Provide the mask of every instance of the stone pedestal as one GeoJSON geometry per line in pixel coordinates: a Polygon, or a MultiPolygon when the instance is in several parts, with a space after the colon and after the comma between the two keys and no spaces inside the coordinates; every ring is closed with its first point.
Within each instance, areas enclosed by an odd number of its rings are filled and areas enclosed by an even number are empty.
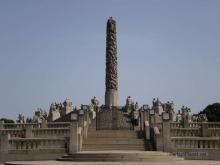
{"type": "Polygon", "coordinates": [[[108,106],[119,106],[119,100],[118,91],[113,89],[109,89],[109,90],[105,92],[105,105],[108,106]]]}

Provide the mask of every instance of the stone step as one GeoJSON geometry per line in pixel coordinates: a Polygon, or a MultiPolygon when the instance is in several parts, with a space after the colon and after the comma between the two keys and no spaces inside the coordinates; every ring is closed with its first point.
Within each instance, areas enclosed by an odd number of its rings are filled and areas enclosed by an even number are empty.
{"type": "Polygon", "coordinates": [[[141,142],[145,141],[143,140],[145,139],[131,138],[88,138],[84,141],[87,142],[87,141],[96,142],[100,141],[105,142],[118,142],[116,141],[123,142],[129,142],[127,143],[132,142],[138,142],[136,143],[141,142]]]}
{"type": "Polygon", "coordinates": [[[113,162],[120,161],[134,161],[168,161],[175,160],[175,161],[179,160],[183,160],[183,158],[175,157],[177,156],[172,156],[167,153],[160,152],[156,151],[149,151],[151,152],[145,151],[94,151],[92,152],[82,152],[70,155],[65,155],[61,158],[60,158],[56,160],[63,161],[109,161],[113,162]]]}
{"type": "Polygon", "coordinates": [[[140,139],[138,136],[134,135],[109,135],[103,134],[101,135],[88,135],[87,139],[98,139],[102,138],[111,139],[119,139],[117,140],[124,139],[140,139]]]}
{"type": "MultiPolygon", "coordinates": [[[[97,130],[94,132],[100,132],[105,133],[103,132],[110,133],[116,133],[120,132],[118,133],[123,132],[132,133],[136,133],[136,131],[132,130],[123,129],[125,130],[122,129],[118,130],[114,130],[108,129],[106,130],[97,130]]],[[[95,131],[90,131],[90,130],[87,132],[92,133],[95,131]]]]}
{"type": "Polygon", "coordinates": [[[97,140],[98,139],[94,140],[88,139],[90,140],[86,140],[83,144],[125,144],[130,145],[128,144],[133,144],[135,145],[140,144],[144,145],[145,144],[144,140],[140,139],[141,140],[137,139],[123,140],[111,140],[113,139],[109,140],[105,139],[97,140]]]}
{"type": "Polygon", "coordinates": [[[114,151],[112,150],[122,151],[126,150],[127,151],[145,151],[145,148],[134,148],[136,149],[132,148],[97,148],[99,149],[95,148],[85,148],[87,149],[82,149],[82,151],[101,151],[99,150],[108,151],[114,151]]]}
{"type": "Polygon", "coordinates": [[[139,149],[145,149],[145,146],[143,145],[98,145],[100,146],[96,145],[83,145],[82,149],[83,148],[85,150],[93,149],[93,148],[97,150],[100,149],[98,150],[108,149],[106,148],[112,149],[116,149],[120,150],[125,149],[123,150],[130,149],[134,149],[132,150],[139,149]]]}
{"type": "Polygon", "coordinates": [[[123,141],[134,140],[143,140],[143,138],[133,137],[93,137],[89,136],[88,135],[87,140],[97,140],[95,141],[104,139],[109,140],[119,140],[123,141]]]}
{"type": "Polygon", "coordinates": [[[138,138],[138,134],[136,131],[130,130],[100,130],[96,131],[92,131],[88,133],[88,135],[87,139],[83,141],[83,146],[82,150],[87,151],[93,151],[108,150],[106,151],[113,150],[131,150],[144,151],[145,149],[145,143],[144,139],[138,138]]]}
{"type": "Polygon", "coordinates": [[[103,132],[104,133],[98,132],[94,132],[92,133],[88,133],[88,138],[138,138],[138,135],[135,133],[118,132],[117,133],[103,132]]]}
{"type": "Polygon", "coordinates": [[[83,145],[82,150],[87,151],[95,151],[93,150],[97,151],[114,150],[140,150],[144,151],[145,150],[145,146],[143,145],[99,145],[101,146],[93,145],[83,145]]]}
{"type": "Polygon", "coordinates": [[[85,149],[83,148],[88,149],[93,148],[102,150],[103,149],[109,148],[122,149],[130,149],[128,148],[133,149],[137,149],[141,148],[141,149],[143,148],[144,150],[145,146],[143,145],[120,145],[122,144],[113,145],[115,144],[111,145],[96,145],[93,144],[89,145],[83,145],[83,147],[81,148],[85,149]]]}
{"type": "MultiPolygon", "coordinates": [[[[122,130],[97,130],[94,132],[101,133],[119,133],[123,132],[128,133],[137,133],[133,130],[126,130],[120,129],[122,130]]],[[[87,132],[92,133],[95,131],[90,131],[90,130],[87,132]]]]}

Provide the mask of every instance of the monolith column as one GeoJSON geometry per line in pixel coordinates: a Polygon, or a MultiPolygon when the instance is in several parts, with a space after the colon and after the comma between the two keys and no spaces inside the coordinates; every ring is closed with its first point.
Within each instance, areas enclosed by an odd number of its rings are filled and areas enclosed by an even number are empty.
{"type": "Polygon", "coordinates": [[[110,17],[107,22],[106,37],[106,79],[105,86],[106,84],[105,99],[105,105],[108,106],[119,106],[118,86],[118,80],[117,61],[117,49],[116,30],[116,21],[111,17],[110,17]]]}

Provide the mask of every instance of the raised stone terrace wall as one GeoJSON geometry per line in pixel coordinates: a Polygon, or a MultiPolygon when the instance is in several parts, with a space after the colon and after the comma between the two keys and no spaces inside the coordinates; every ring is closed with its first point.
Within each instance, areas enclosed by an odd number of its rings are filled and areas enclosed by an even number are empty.
{"type": "Polygon", "coordinates": [[[164,121],[166,122],[160,123],[153,127],[151,132],[152,134],[151,136],[157,150],[165,151],[170,152],[176,155],[185,157],[187,159],[194,159],[215,160],[220,160],[220,122],[206,122],[202,123],[202,122],[189,123],[189,127],[185,128],[180,123],[174,122],[170,122],[164,121]]]}
{"type": "Polygon", "coordinates": [[[88,130],[89,124],[91,124],[91,120],[87,111],[85,111],[84,115],[80,115],[76,121],[66,122],[50,122],[34,123],[28,124],[30,123],[18,124],[0,124],[0,163],[5,161],[22,160],[48,160],[55,159],[60,157],[66,153],[73,153],[81,151],[83,139],[86,139],[88,130]]]}
{"type": "MultiPolygon", "coordinates": [[[[81,124],[80,121],[72,122],[56,122],[36,124],[1,124],[0,129],[0,162],[16,160],[44,160],[55,159],[61,156],[66,153],[72,152],[76,152],[80,151],[82,143],[82,138],[86,137],[87,129],[86,120],[81,124]]],[[[83,116],[80,117],[83,118],[83,116]]]]}

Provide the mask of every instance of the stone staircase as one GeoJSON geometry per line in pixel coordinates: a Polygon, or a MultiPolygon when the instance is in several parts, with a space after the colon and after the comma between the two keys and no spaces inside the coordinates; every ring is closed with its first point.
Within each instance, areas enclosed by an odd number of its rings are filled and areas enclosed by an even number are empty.
{"type": "Polygon", "coordinates": [[[101,161],[110,162],[159,162],[170,161],[174,161],[185,160],[182,158],[178,158],[180,157],[173,156],[168,153],[166,153],[158,151],[82,151],[82,152],[74,154],[65,155],[61,158],[57,159],[59,161],[72,161],[91,162],[103,162],[101,161]]]}
{"type": "Polygon", "coordinates": [[[140,131],[130,130],[96,130],[95,121],[93,121],[89,128],[88,135],[87,139],[83,141],[82,151],[74,154],[68,154],[61,157],[56,160],[61,161],[66,161],[89,162],[153,162],[175,161],[184,160],[183,158],[177,157],[164,152],[158,151],[148,151],[150,150],[149,146],[151,146],[150,142],[144,140],[144,138],[140,131]]]}
{"type": "Polygon", "coordinates": [[[83,143],[82,151],[100,151],[119,150],[130,150],[141,151],[145,151],[145,143],[144,139],[139,137],[138,134],[138,132],[131,130],[95,130],[97,131],[92,131],[88,132],[88,137],[83,143]]]}

